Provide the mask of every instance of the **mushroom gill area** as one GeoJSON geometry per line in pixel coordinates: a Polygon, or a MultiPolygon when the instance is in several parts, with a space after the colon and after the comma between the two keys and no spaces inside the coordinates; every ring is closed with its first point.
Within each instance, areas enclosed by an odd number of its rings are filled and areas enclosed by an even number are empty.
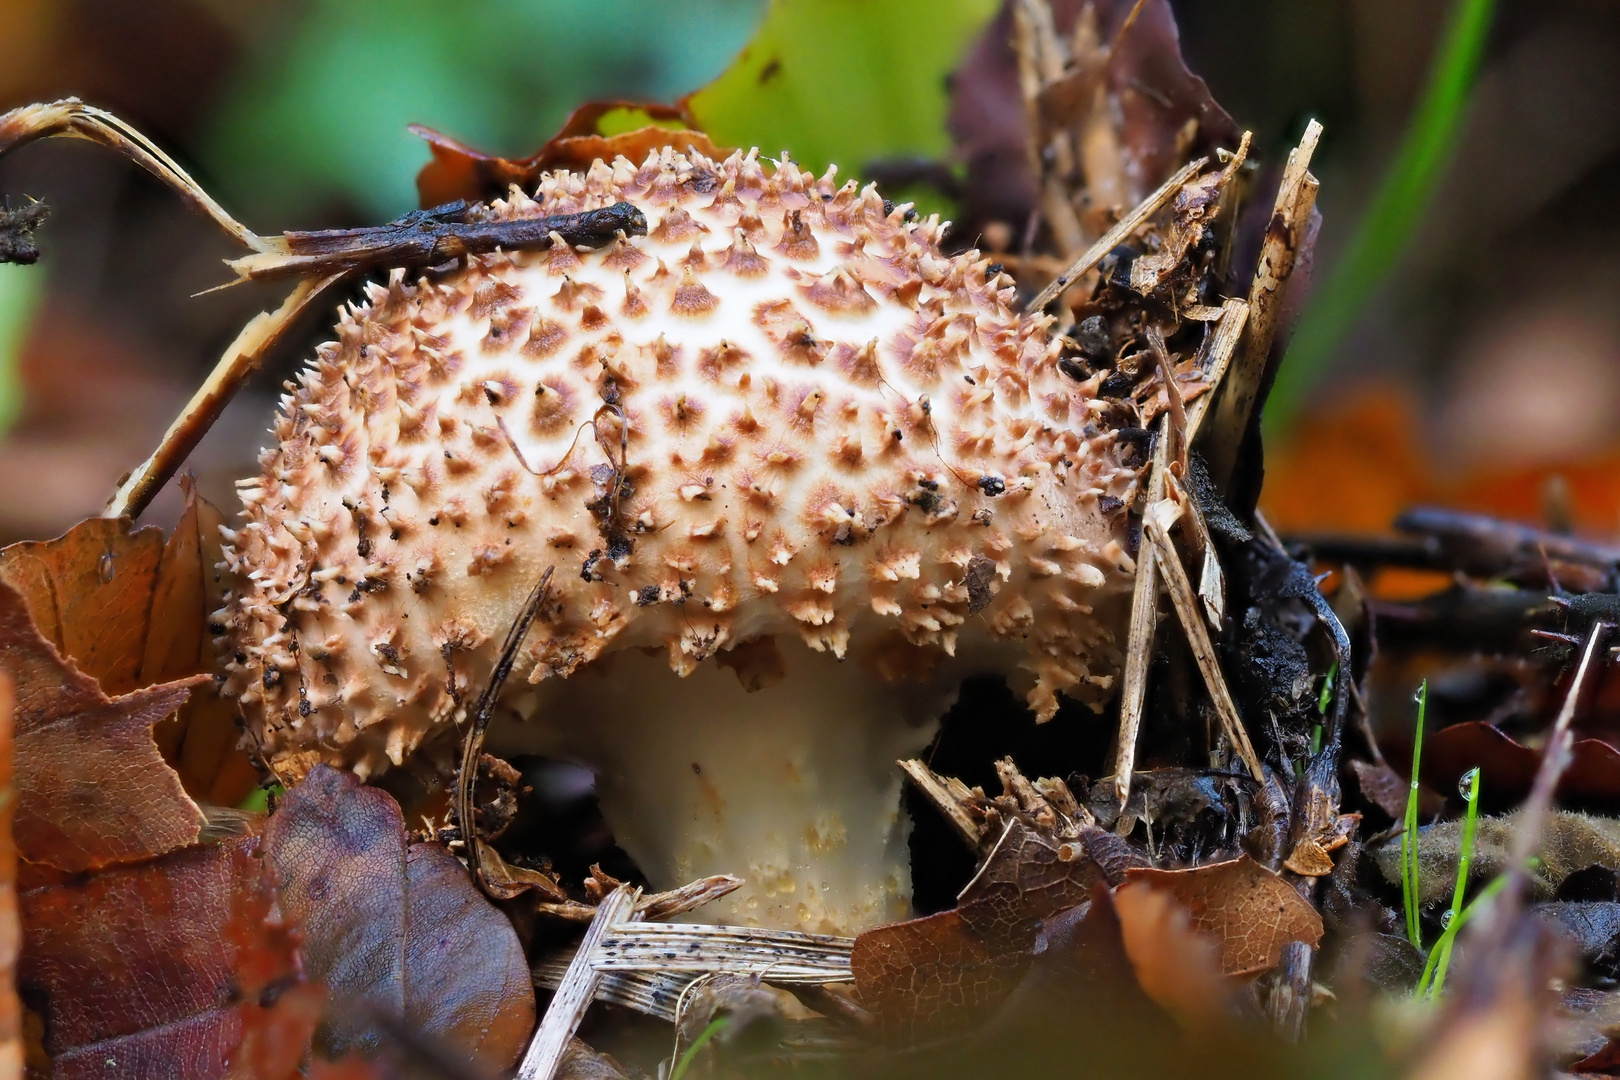
{"type": "Polygon", "coordinates": [[[588,762],[596,772],[599,803],[616,840],[651,882],[675,884],[726,873],[744,878],[744,887],[688,916],[699,921],[795,928],[824,933],[843,933],[907,917],[912,893],[898,759],[918,756],[931,741],[959,683],[954,677],[895,682],[863,664],[841,662],[798,641],[766,638],[700,666],[686,678],[675,677],[662,657],[634,650],[617,652],[567,680],[549,680],[517,705],[530,719],[499,722],[491,730],[489,747],[504,756],[534,752],[588,762]]]}
{"type": "Polygon", "coordinates": [[[533,716],[523,743],[560,748],[602,771],[605,814],[658,888],[707,871],[751,877],[728,914],[742,921],[855,929],[896,914],[907,892],[893,757],[920,749],[960,678],[987,670],[1017,674],[1038,719],[1052,716],[1059,692],[1099,705],[1112,689],[1131,571],[1126,520],[1140,471],[1140,444],[1118,436],[1136,417],[1097,395],[1101,378],[1064,375],[1047,319],[1018,317],[1011,282],[976,254],[942,255],[939,222],[887,204],[874,190],[740,154],[719,162],[669,151],[544,177],[534,198],[517,192],[485,209],[492,220],[575,212],[629,200],[647,216],[649,232],[591,252],[566,246],[469,258],[463,268],[372,286],[286,393],[259,476],[241,482],[243,521],[225,534],[235,585],[217,618],[229,681],[259,752],[286,781],[325,761],[374,775],[463,722],[530,587],[550,568],[554,586],[525,643],[506,698],[533,716]],[[724,802],[724,827],[705,826],[704,800],[724,802]]]}

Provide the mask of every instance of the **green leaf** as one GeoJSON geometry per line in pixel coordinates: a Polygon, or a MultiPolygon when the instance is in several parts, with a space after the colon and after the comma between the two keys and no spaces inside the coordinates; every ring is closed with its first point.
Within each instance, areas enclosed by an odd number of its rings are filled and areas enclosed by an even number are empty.
{"type": "Polygon", "coordinates": [[[648,127],[659,127],[668,130],[680,130],[685,126],[681,121],[674,119],[659,119],[654,117],[644,109],[632,107],[620,107],[606,111],[599,117],[595,126],[597,133],[603,136],[610,137],[648,127]]]}
{"type": "Polygon", "coordinates": [[[948,150],[946,79],[996,9],[998,0],[773,0],[758,34],[719,78],[690,97],[688,105],[698,123],[718,144],[758,148],[770,156],[786,149],[798,163],[817,172],[835,162],[848,172],[858,172],[876,160],[910,156],[940,157],[948,150]]]}
{"type": "Polygon", "coordinates": [[[44,273],[41,267],[0,264],[0,435],[7,430],[21,409],[22,399],[19,371],[20,354],[31,322],[43,291],[44,273]]]}

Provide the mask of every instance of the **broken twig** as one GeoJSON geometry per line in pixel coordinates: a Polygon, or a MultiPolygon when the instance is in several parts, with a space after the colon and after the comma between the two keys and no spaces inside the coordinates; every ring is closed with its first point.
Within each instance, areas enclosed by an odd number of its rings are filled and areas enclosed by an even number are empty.
{"type": "Polygon", "coordinates": [[[518,1080],[552,1080],[572,1038],[596,993],[602,975],[596,964],[596,952],[601,941],[620,924],[633,919],[637,888],[622,884],[606,897],[598,908],[597,913],[553,997],[517,1072],[518,1080]]]}
{"type": "Polygon", "coordinates": [[[307,232],[287,232],[282,238],[288,250],[260,252],[226,262],[244,280],[348,273],[386,267],[433,266],[464,257],[500,250],[546,249],[557,243],[594,247],[608,244],[620,233],[636,237],[647,233],[647,221],[641,211],[626,201],[583,213],[492,221],[477,220],[475,206],[462,201],[410,213],[381,226],[307,232]]]}
{"type": "MultiPolygon", "coordinates": [[[[490,678],[474,709],[464,743],[455,794],[459,826],[465,843],[465,852],[473,879],[484,889],[504,898],[509,898],[506,890],[492,887],[483,864],[495,854],[479,839],[473,804],[478,765],[486,732],[505,681],[510,674],[527,632],[543,606],[549,591],[554,567],[548,567],[534,587],[509,632],[490,678]]],[[[565,899],[567,895],[556,889],[557,899],[565,899]]]]}
{"type": "Polygon", "coordinates": [[[1221,672],[1215,650],[1201,615],[1194,591],[1168,531],[1180,515],[1181,509],[1172,499],[1162,499],[1148,507],[1144,515],[1144,533],[1152,542],[1173,604],[1208,690],[1224,732],[1253,777],[1261,783],[1265,783],[1265,775],[1221,672]]]}
{"type": "Polygon", "coordinates": [[[1317,183],[1308,171],[1312,155],[1323,130],[1321,123],[1311,120],[1298,147],[1291,151],[1281,180],[1248,299],[1250,309],[1246,329],[1232,370],[1219,396],[1207,445],[1211,476],[1218,490],[1227,492],[1265,380],[1267,362],[1285,294],[1314,206],[1317,183]]]}
{"type": "Polygon", "coordinates": [[[304,310],[328,288],[339,280],[338,274],[301,281],[274,312],[260,313],[241,330],[209,375],[165,433],[154,453],[121,480],[101,517],[138,517],[201,441],[251,372],[255,371],[270,348],[285,334],[304,310]]]}
{"type": "Polygon", "coordinates": [[[1155,191],[1128,213],[1079,257],[1025,307],[1026,314],[1041,310],[1058,297],[1071,285],[1103,259],[1114,248],[1123,242],[1169,201],[1181,187],[1198,174],[1208,162],[1208,158],[1198,158],[1184,166],[1155,191]]]}

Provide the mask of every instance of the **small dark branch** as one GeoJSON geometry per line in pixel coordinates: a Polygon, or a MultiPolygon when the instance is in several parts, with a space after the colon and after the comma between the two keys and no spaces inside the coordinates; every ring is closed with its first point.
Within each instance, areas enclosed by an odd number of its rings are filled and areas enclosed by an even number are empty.
{"type": "Polygon", "coordinates": [[[290,254],[283,256],[251,256],[237,262],[245,277],[258,279],[360,271],[381,267],[432,266],[467,256],[502,250],[548,249],[554,233],[571,245],[599,247],[611,242],[617,234],[645,235],[648,221],[639,209],[625,202],[583,213],[497,221],[473,220],[477,206],[459,201],[426,210],[414,211],[382,226],[286,233],[283,238],[290,254]]]}
{"type": "Polygon", "coordinates": [[[0,264],[11,263],[29,266],[38,260],[39,250],[34,241],[34,232],[49,215],[51,208],[44,202],[31,200],[28,205],[12,211],[8,206],[0,205],[0,264]]]}
{"type": "MultiPolygon", "coordinates": [[[[1525,634],[1534,629],[1560,627],[1559,608],[1544,591],[1493,588],[1459,584],[1434,595],[1412,602],[1370,601],[1379,646],[1427,645],[1463,652],[1483,651],[1501,654],[1526,648],[1525,634]]],[[[1589,604],[1571,612],[1571,622],[1578,620],[1589,604]]]]}
{"type": "Polygon", "coordinates": [[[1445,563],[1441,545],[1433,538],[1413,538],[1306,533],[1284,535],[1285,545],[1292,551],[1303,549],[1304,557],[1310,560],[1368,568],[1392,567],[1429,570],[1446,570],[1451,568],[1445,563]]]}
{"type": "Polygon", "coordinates": [[[1620,565],[1620,547],[1591,542],[1565,535],[1476,514],[1426,507],[1408,511],[1395,520],[1396,530],[1434,541],[1448,566],[1488,576],[1529,563],[1541,563],[1550,559],[1610,572],[1620,565]]]}
{"type": "Polygon", "coordinates": [[[483,886],[484,878],[480,864],[480,846],[473,806],[473,797],[479,760],[485,735],[504,684],[516,663],[517,656],[528,631],[544,605],[549,590],[554,568],[549,566],[531,592],[505,640],[497,663],[475,707],[464,744],[456,793],[458,818],[465,842],[465,851],[474,880],[483,886]]]}

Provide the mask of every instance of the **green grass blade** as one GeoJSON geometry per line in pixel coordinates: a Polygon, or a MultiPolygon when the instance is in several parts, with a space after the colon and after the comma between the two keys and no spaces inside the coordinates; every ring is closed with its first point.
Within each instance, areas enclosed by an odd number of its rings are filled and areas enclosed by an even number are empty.
{"type": "Polygon", "coordinates": [[[727,1024],[729,1017],[720,1016],[713,1019],[694,1040],[682,1055],[670,1074],[670,1080],[682,1080],[699,1053],[727,1024]]]}
{"type": "Polygon", "coordinates": [[[1445,973],[1456,937],[1467,923],[1505,888],[1512,876],[1504,872],[1482,889],[1475,899],[1461,910],[1444,930],[1431,953],[1419,982],[1417,996],[1421,998],[1426,994],[1431,999],[1438,995],[1443,985],[1445,973]]]}
{"type": "Polygon", "coordinates": [[[1299,324],[1267,401],[1265,420],[1270,431],[1283,431],[1293,417],[1307,389],[1319,375],[1375,291],[1396,265],[1430,200],[1457,141],[1492,19],[1494,0],[1457,0],[1430,72],[1428,82],[1397,155],[1382,180],[1351,239],[1299,324]]]}
{"type": "MultiPolygon", "coordinates": [[[[1463,899],[1469,877],[1472,851],[1474,844],[1478,814],[1478,800],[1481,778],[1480,770],[1476,767],[1463,777],[1463,783],[1467,784],[1465,820],[1459,850],[1458,866],[1452,902],[1444,921],[1446,931],[1450,931],[1452,923],[1462,918],[1463,899]]],[[[1443,933],[1429,957],[1417,987],[1416,997],[1433,999],[1438,996],[1442,987],[1449,962],[1454,933],[1443,933]]]]}
{"type": "Polygon", "coordinates": [[[1401,852],[1402,883],[1407,932],[1410,941],[1421,950],[1419,855],[1418,827],[1419,823],[1419,772],[1426,712],[1427,684],[1425,679],[1421,684],[1416,696],[1418,708],[1409,790],[1404,816],[1401,852]]]}

